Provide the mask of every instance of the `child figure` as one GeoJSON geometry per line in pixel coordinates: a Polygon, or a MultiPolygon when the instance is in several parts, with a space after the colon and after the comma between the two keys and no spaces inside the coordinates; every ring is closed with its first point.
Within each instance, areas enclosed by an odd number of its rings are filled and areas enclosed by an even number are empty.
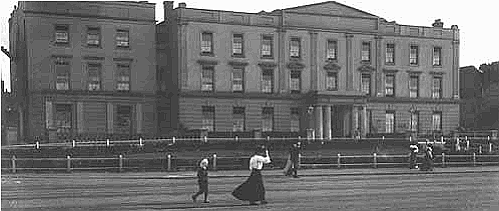
{"type": "Polygon", "coordinates": [[[204,158],[200,163],[200,165],[197,170],[197,174],[198,180],[199,190],[196,194],[192,195],[192,198],[193,202],[196,202],[196,198],[200,195],[204,193],[204,203],[209,203],[208,196],[208,159],[204,158]]]}

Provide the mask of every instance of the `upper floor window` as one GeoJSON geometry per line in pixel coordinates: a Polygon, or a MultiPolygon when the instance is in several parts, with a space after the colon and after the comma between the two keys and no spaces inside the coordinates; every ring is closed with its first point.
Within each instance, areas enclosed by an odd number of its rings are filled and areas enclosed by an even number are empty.
{"type": "Polygon", "coordinates": [[[205,129],[210,132],[215,130],[215,107],[213,106],[202,106],[202,128],[205,129]]]}
{"type": "Polygon", "coordinates": [[[433,66],[441,66],[442,64],[442,48],[440,47],[434,47],[433,50],[433,66]]]}
{"type": "Polygon", "coordinates": [[[328,40],[327,43],[327,50],[326,52],[327,60],[337,60],[337,41],[335,40],[328,40]]]}
{"type": "Polygon", "coordinates": [[[118,67],[118,71],[117,76],[118,74],[117,83],[117,90],[120,91],[130,91],[130,81],[131,83],[130,76],[130,66],[127,64],[118,64],[117,67],[118,67]]]}
{"type": "Polygon", "coordinates": [[[290,82],[291,88],[291,93],[300,93],[301,87],[301,71],[291,71],[291,84],[290,82]]]}
{"type": "Polygon", "coordinates": [[[362,47],[361,56],[362,62],[370,62],[371,54],[370,56],[371,52],[371,43],[369,42],[362,42],[362,47]]]}
{"type": "Polygon", "coordinates": [[[362,73],[361,78],[361,89],[364,94],[369,95],[370,95],[371,83],[371,75],[367,73],[362,73]]]}
{"type": "Polygon", "coordinates": [[[69,27],[66,25],[56,25],[55,28],[55,43],[58,44],[68,44],[69,42],[69,27]]]}
{"type": "Polygon", "coordinates": [[[117,30],[116,35],[116,46],[122,48],[128,48],[129,46],[129,31],[127,30],[117,30]]]}
{"type": "Polygon", "coordinates": [[[131,127],[132,125],[132,106],[130,105],[118,105],[117,108],[117,114],[116,129],[116,133],[121,134],[130,134],[132,129],[131,127]]]}
{"type": "Polygon", "coordinates": [[[273,36],[268,35],[264,35],[262,36],[262,40],[261,53],[262,57],[267,58],[272,58],[273,56],[273,36]]]}
{"type": "Polygon", "coordinates": [[[433,77],[432,95],[432,98],[437,99],[441,98],[442,96],[442,77],[433,77]]]}
{"type": "Polygon", "coordinates": [[[101,64],[96,64],[90,63],[89,62],[87,71],[88,73],[88,90],[91,91],[96,91],[101,90],[101,64]]]}
{"type": "Polygon", "coordinates": [[[262,132],[266,132],[273,131],[274,110],[273,108],[274,107],[264,107],[262,110],[262,132]]]}
{"type": "Polygon", "coordinates": [[[409,58],[411,66],[412,65],[418,65],[419,60],[418,56],[419,58],[419,47],[416,45],[411,45],[410,48],[410,58],[409,58]]]}
{"type": "Polygon", "coordinates": [[[68,62],[61,61],[57,61],[55,65],[56,75],[56,90],[69,90],[70,88],[70,66],[68,62]]]}
{"type": "Polygon", "coordinates": [[[409,82],[409,86],[410,98],[418,98],[419,96],[419,76],[417,75],[410,75],[409,82]]]}
{"type": "Polygon", "coordinates": [[[243,56],[244,54],[244,50],[243,52],[244,47],[244,43],[243,36],[242,34],[233,34],[232,49],[232,55],[235,56],[243,56]]]}
{"type": "Polygon", "coordinates": [[[87,46],[94,47],[100,47],[101,45],[101,32],[100,28],[96,27],[89,27],[87,30],[87,46]]]}
{"type": "Polygon", "coordinates": [[[202,33],[201,48],[201,53],[206,54],[213,54],[213,33],[208,32],[204,32],[202,33]]]}
{"type": "Polygon", "coordinates": [[[299,132],[300,130],[300,111],[298,107],[292,107],[291,110],[291,128],[290,127],[291,132],[299,132]]]}
{"type": "Polygon", "coordinates": [[[244,68],[240,67],[235,67],[233,68],[232,77],[232,88],[233,92],[244,92],[244,68]]]}
{"type": "Polygon", "coordinates": [[[385,76],[385,96],[390,97],[396,96],[395,95],[395,75],[390,74],[385,76]]]}
{"type": "Polygon", "coordinates": [[[241,132],[245,130],[245,107],[233,107],[233,131],[236,132],[241,132]]]}
{"type": "Polygon", "coordinates": [[[326,89],[330,91],[334,91],[338,90],[337,78],[337,72],[327,72],[326,81],[326,89]]]}
{"type": "Polygon", "coordinates": [[[386,45],[386,50],[385,63],[388,64],[394,64],[395,62],[395,44],[394,44],[391,43],[386,45]]]}
{"type": "Polygon", "coordinates": [[[301,56],[301,42],[300,38],[291,38],[290,49],[290,57],[293,58],[300,58],[301,56]]]}
{"type": "Polygon", "coordinates": [[[204,91],[213,92],[214,90],[214,66],[203,66],[202,69],[202,85],[201,90],[204,91]]]}
{"type": "Polygon", "coordinates": [[[273,70],[269,69],[264,69],[262,72],[262,92],[265,93],[273,93],[273,85],[274,77],[273,70]]]}

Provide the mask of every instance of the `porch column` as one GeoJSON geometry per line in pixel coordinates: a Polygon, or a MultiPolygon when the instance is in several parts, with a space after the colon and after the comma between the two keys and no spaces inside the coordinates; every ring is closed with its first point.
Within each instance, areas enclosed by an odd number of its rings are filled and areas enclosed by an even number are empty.
{"type": "Polygon", "coordinates": [[[314,112],[315,110],[315,132],[316,138],[323,138],[323,114],[322,107],[320,106],[316,106],[314,112]]]}
{"type": "Polygon", "coordinates": [[[356,130],[358,130],[359,126],[359,114],[358,110],[359,110],[357,106],[352,106],[352,136],[354,136],[355,138],[356,132],[355,134],[356,130]]]}
{"type": "Polygon", "coordinates": [[[326,106],[324,107],[325,111],[324,113],[325,117],[325,122],[324,135],[326,139],[331,139],[332,135],[331,122],[331,106],[326,106]]]}
{"type": "Polygon", "coordinates": [[[367,117],[367,106],[363,106],[362,113],[362,127],[361,131],[362,131],[361,135],[362,137],[366,137],[368,125],[367,122],[368,124],[367,117]]]}

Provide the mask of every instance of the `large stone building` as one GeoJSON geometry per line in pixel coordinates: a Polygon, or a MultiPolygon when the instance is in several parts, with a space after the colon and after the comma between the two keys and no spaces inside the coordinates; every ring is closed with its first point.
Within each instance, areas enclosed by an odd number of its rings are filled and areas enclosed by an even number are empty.
{"type": "Polygon", "coordinates": [[[28,2],[20,1],[9,18],[12,90],[18,107],[20,120],[18,136],[20,142],[32,142],[34,138],[43,141],[55,141],[76,138],[90,138],[116,136],[128,138],[132,136],[155,136],[157,132],[156,109],[156,89],[155,4],[143,2],[28,2]]]}
{"type": "Polygon", "coordinates": [[[455,130],[459,125],[459,31],[456,25],[446,29],[440,20],[436,20],[431,27],[403,25],[333,1],[265,12],[251,13],[190,8],[182,2],[175,9],[173,1],[165,1],[164,5],[165,21],[158,25],[158,64],[161,74],[161,90],[168,94],[160,100],[163,107],[157,115],[163,131],[181,126],[191,129],[209,130],[209,134],[223,133],[230,134],[260,131],[266,136],[285,133],[312,134],[319,139],[340,136],[405,133],[412,131],[421,135],[438,134],[447,134],[455,130]]]}

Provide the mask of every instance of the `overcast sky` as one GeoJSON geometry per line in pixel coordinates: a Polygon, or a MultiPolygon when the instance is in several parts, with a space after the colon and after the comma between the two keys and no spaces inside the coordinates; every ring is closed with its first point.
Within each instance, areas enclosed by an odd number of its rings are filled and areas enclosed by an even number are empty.
{"type": "MultiPolygon", "coordinates": [[[[431,26],[435,19],[440,19],[445,23],[444,28],[450,28],[451,25],[458,25],[460,32],[460,67],[472,65],[477,67],[481,64],[499,61],[499,26],[497,22],[499,19],[499,2],[492,0],[456,1],[457,0],[423,0],[413,1],[391,0],[337,0],[337,2],[359,9],[378,16],[384,18],[388,21],[395,21],[400,24],[423,26],[431,26]]],[[[316,3],[324,2],[324,0],[283,0],[279,1],[263,0],[232,1],[212,0],[187,0],[183,1],[175,1],[174,4],[177,8],[179,2],[185,2],[187,7],[196,8],[224,10],[255,13],[263,10],[268,11],[316,3]]],[[[17,1],[9,0],[2,0],[0,10],[0,37],[1,35],[0,45],[9,48],[8,33],[8,19],[17,1]]],[[[10,88],[10,70],[8,58],[2,53],[0,56],[0,64],[2,80],[6,81],[6,87],[10,88]]],[[[156,4],[156,21],[163,21],[163,1],[148,1],[156,4]]]]}

